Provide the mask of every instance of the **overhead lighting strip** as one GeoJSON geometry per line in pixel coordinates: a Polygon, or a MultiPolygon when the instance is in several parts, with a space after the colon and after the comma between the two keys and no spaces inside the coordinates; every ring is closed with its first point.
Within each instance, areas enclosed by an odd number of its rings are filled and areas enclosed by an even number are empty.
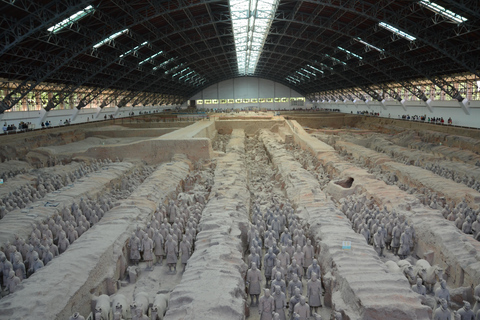
{"type": "Polygon", "coordinates": [[[468,19],[449,10],[431,1],[427,0],[422,0],[418,2],[418,3],[423,6],[436,13],[454,22],[459,24],[467,21],[468,19]]]}
{"type": "Polygon", "coordinates": [[[356,38],[354,38],[354,40],[359,42],[367,46],[368,47],[369,47],[380,52],[384,52],[384,49],[379,48],[367,42],[366,42],[360,38],[358,37],[356,38]]]}
{"type": "Polygon", "coordinates": [[[163,51],[161,51],[157,53],[144,60],[139,63],[139,65],[141,65],[153,59],[163,53],[163,51]]]}
{"type": "Polygon", "coordinates": [[[278,5],[279,0],[230,0],[230,12],[237,56],[238,71],[240,75],[254,74],[259,58],[261,53],[278,5]]]}
{"type": "Polygon", "coordinates": [[[74,14],[58,23],[52,26],[47,29],[49,32],[56,33],[67,27],[77,21],[78,21],[89,14],[95,11],[94,7],[91,4],[83,9],[74,14]]]}
{"type": "Polygon", "coordinates": [[[316,71],[320,72],[320,73],[324,74],[324,71],[321,70],[313,66],[309,65],[306,65],[316,71]]]}
{"type": "Polygon", "coordinates": [[[160,68],[162,68],[166,66],[167,64],[175,60],[175,58],[171,58],[163,62],[159,65],[153,68],[154,71],[160,68]]]}
{"type": "Polygon", "coordinates": [[[128,27],[127,29],[122,30],[113,34],[105,39],[99,42],[92,47],[97,48],[98,48],[105,44],[106,43],[113,40],[123,34],[129,31],[128,27]]]}
{"type": "Polygon", "coordinates": [[[333,61],[338,62],[336,63],[340,63],[344,65],[347,65],[347,63],[345,63],[345,62],[338,59],[327,54],[324,55],[333,61]]]}
{"type": "Polygon", "coordinates": [[[122,58],[130,54],[131,53],[135,52],[139,49],[149,43],[147,42],[149,41],[146,41],[141,44],[128,51],[118,57],[122,58]]]}
{"type": "Polygon", "coordinates": [[[401,37],[410,41],[414,41],[417,38],[391,25],[384,22],[380,22],[379,25],[381,27],[388,30],[397,35],[401,37]]]}
{"type": "Polygon", "coordinates": [[[361,56],[350,51],[339,46],[337,48],[344,52],[361,60],[363,60],[363,56],[362,58],[361,56]]]}

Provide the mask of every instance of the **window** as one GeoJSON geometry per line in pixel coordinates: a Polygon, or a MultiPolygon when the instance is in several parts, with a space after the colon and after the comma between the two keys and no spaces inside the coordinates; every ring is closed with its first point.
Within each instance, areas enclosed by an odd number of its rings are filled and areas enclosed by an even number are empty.
{"type": "Polygon", "coordinates": [[[251,100],[252,103],[257,103],[258,101],[258,99],[254,99],[256,98],[252,99],[251,100]]]}
{"type": "Polygon", "coordinates": [[[280,102],[280,98],[275,98],[274,101],[276,102],[280,102]]]}
{"type": "Polygon", "coordinates": [[[264,98],[260,98],[259,101],[261,103],[265,103],[266,99],[264,98]]]}
{"type": "Polygon", "coordinates": [[[217,99],[213,99],[212,102],[212,104],[218,104],[218,100],[217,99]]]}
{"type": "Polygon", "coordinates": [[[198,100],[197,99],[196,104],[201,105],[203,105],[203,100],[198,100]]]}
{"type": "Polygon", "coordinates": [[[213,102],[210,100],[204,100],[204,103],[206,104],[210,104],[213,102]]]}
{"type": "Polygon", "coordinates": [[[272,102],[275,100],[272,98],[267,98],[267,102],[271,103],[272,102]]]}
{"type": "Polygon", "coordinates": [[[243,103],[249,103],[250,101],[250,99],[243,99],[243,103]]]}
{"type": "Polygon", "coordinates": [[[227,100],[225,99],[221,99],[220,102],[220,104],[226,104],[227,100]]]}
{"type": "Polygon", "coordinates": [[[234,102],[234,99],[228,99],[228,103],[231,104],[235,103],[234,102]]]}
{"type": "Polygon", "coordinates": [[[242,103],[242,99],[235,99],[235,103],[242,103]]]}

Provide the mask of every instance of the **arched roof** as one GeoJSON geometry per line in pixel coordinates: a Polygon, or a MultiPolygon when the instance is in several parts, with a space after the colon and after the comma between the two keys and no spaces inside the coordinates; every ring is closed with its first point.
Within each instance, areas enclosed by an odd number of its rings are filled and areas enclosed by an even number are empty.
{"type": "MultiPolygon", "coordinates": [[[[90,97],[107,90],[128,93],[124,100],[147,101],[157,94],[175,98],[177,102],[182,101],[214,83],[239,76],[230,9],[228,0],[179,0],[173,1],[133,0],[11,0],[0,3],[1,20],[0,77],[7,81],[15,81],[19,83],[0,103],[0,112],[6,110],[32,90],[45,83],[54,83],[61,88],[52,100],[52,107],[61,99],[65,99],[80,87],[91,87],[90,97]],[[49,28],[88,6],[92,8],[85,16],[57,32],[50,32],[49,28]],[[120,36],[97,47],[94,46],[117,32],[120,36]],[[194,77],[185,79],[187,73],[194,77]]],[[[433,11],[418,1],[406,0],[279,0],[254,76],[269,79],[284,84],[305,95],[321,91],[344,89],[348,95],[350,88],[359,88],[374,99],[381,100],[381,96],[373,87],[389,89],[388,83],[397,82],[420,98],[424,97],[422,89],[412,83],[414,79],[427,79],[451,96],[459,100],[465,97],[446,79],[451,75],[467,73],[480,77],[480,0],[441,0],[429,1],[468,19],[459,23],[433,11]],[[386,23],[417,39],[412,42],[381,27],[378,23],[386,23]]]]}

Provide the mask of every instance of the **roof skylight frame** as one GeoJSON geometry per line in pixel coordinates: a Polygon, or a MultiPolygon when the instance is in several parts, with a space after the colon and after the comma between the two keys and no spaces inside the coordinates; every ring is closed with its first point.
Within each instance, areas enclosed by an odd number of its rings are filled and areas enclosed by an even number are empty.
{"type": "Polygon", "coordinates": [[[162,54],[163,52],[163,50],[145,59],[140,62],[139,61],[139,65],[141,65],[149,61],[162,54]]]}
{"type": "Polygon", "coordinates": [[[354,38],[354,40],[363,44],[379,52],[383,52],[386,50],[377,47],[365,41],[358,37],[356,38],[354,38]]]}
{"type": "Polygon", "coordinates": [[[96,49],[102,46],[110,41],[111,41],[123,34],[129,31],[129,29],[128,28],[117,32],[111,35],[105,39],[99,42],[93,46],[96,49]]]}
{"type": "Polygon", "coordinates": [[[135,52],[144,46],[148,44],[148,41],[146,41],[141,44],[128,51],[123,54],[122,54],[118,57],[122,58],[130,54],[131,53],[135,52]]]}
{"type": "Polygon", "coordinates": [[[279,0],[229,0],[230,12],[234,37],[238,69],[240,75],[249,75],[254,74],[258,62],[275,13],[278,6],[279,0]]]}
{"type": "Polygon", "coordinates": [[[363,56],[362,58],[361,56],[350,51],[342,47],[338,46],[337,47],[338,49],[348,54],[361,60],[363,60],[363,56]]]}
{"type": "Polygon", "coordinates": [[[379,22],[379,26],[407,40],[411,41],[415,41],[416,39],[417,38],[413,36],[391,25],[387,23],[383,22],[379,22]]]}
{"type": "Polygon", "coordinates": [[[458,24],[468,21],[468,18],[466,18],[450,10],[449,10],[442,6],[437,4],[434,2],[427,0],[421,0],[417,2],[419,4],[434,12],[435,13],[440,15],[447,19],[448,19],[458,24]]]}
{"type": "Polygon", "coordinates": [[[48,28],[47,31],[48,31],[55,34],[56,33],[64,29],[83,18],[89,14],[95,11],[95,9],[91,4],[83,9],[77,12],[69,17],[54,25],[48,28]]]}

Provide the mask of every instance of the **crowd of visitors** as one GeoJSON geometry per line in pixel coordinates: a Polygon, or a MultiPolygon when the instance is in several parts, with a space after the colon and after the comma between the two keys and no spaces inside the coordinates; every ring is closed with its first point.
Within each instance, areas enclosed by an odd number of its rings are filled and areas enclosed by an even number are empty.
{"type": "MultiPolygon", "coordinates": [[[[403,115],[402,114],[401,119],[406,120],[418,121],[425,122],[433,124],[441,124],[441,125],[445,124],[445,121],[443,117],[428,117],[425,115],[418,116],[418,115],[411,116],[409,115],[403,115]]],[[[449,117],[447,121],[447,124],[451,125],[453,122],[451,117],[449,117]]]]}
{"type": "Polygon", "coordinates": [[[31,126],[32,126],[31,122],[27,122],[21,121],[18,126],[18,129],[17,126],[15,124],[11,124],[9,125],[5,122],[2,129],[4,134],[13,133],[18,131],[19,132],[28,131],[31,126]]]}

